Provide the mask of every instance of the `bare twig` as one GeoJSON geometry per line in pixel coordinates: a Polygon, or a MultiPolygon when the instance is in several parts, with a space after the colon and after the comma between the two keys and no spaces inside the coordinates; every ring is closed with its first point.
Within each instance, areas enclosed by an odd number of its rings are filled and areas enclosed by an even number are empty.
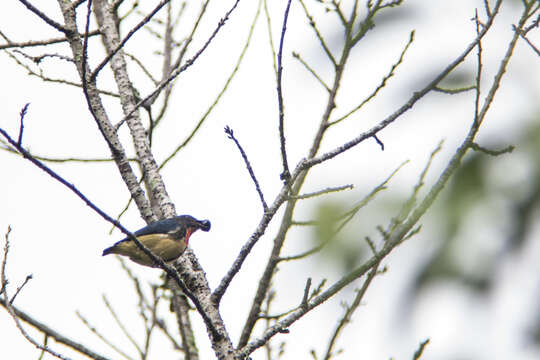
{"type": "Polygon", "coordinates": [[[266,21],[269,40],[269,45],[272,56],[272,61],[274,74],[277,76],[277,72],[276,53],[273,39],[272,30],[270,12],[269,12],[267,0],[263,0],[264,2],[264,8],[266,21]]]}
{"type": "MultiPolygon", "coordinates": [[[[53,78],[47,76],[40,70],[39,74],[29,66],[18,59],[15,55],[8,51],[5,52],[11,58],[19,65],[28,71],[29,75],[35,76],[41,79],[46,82],[50,82],[64,84],[77,87],[82,88],[83,84],[70,81],[65,79],[61,79],[53,78]]],[[[110,96],[115,97],[119,97],[118,93],[114,93],[109,91],[96,89],[97,92],[101,94],[110,96]]]]}
{"type": "Polygon", "coordinates": [[[14,321],[17,328],[24,338],[37,348],[43,351],[47,352],[53,356],[63,360],[70,360],[68,358],[46,346],[41,344],[31,337],[22,326],[20,319],[23,318],[17,312],[12,303],[16,295],[16,293],[10,302],[7,287],[8,281],[6,273],[6,266],[8,257],[9,245],[9,235],[11,231],[11,227],[9,227],[5,235],[4,255],[0,267],[0,282],[2,286],[0,293],[0,303],[7,311],[14,321]]]}
{"type": "MultiPolygon", "coordinates": [[[[388,80],[394,75],[396,70],[403,61],[406,53],[412,43],[413,43],[415,31],[413,30],[410,34],[409,40],[402,51],[399,58],[397,62],[392,65],[390,70],[387,75],[384,76],[381,82],[369,96],[367,97],[356,107],[337,119],[329,123],[329,126],[334,125],[342,121],[347,118],[351,115],[359,110],[367,103],[377,95],[381,89],[385,87],[388,80]]],[[[384,151],[384,146],[382,146],[382,147],[384,151]]],[[[375,137],[376,141],[378,139],[375,137]]]]}
{"type": "Polygon", "coordinates": [[[311,73],[326,90],[330,93],[332,91],[324,81],[308,63],[301,57],[299,53],[295,52],[292,53],[292,54],[294,58],[295,58],[305,67],[307,71],[311,73]]]}
{"type": "Polygon", "coordinates": [[[511,145],[508,146],[500,150],[493,150],[482,147],[476,143],[472,143],[470,148],[476,151],[482,152],[492,156],[498,156],[503,154],[510,153],[515,149],[515,146],[511,145]]]}
{"type": "Polygon", "coordinates": [[[486,15],[488,18],[492,16],[491,10],[490,9],[488,0],[484,0],[484,6],[486,14],[486,15]]]}
{"type": "Polygon", "coordinates": [[[64,26],[57,22],[53,20],[45,14],[35,7],[29,2],[26,0],[19,0],[26,8],[35,14],[42,19],[46,23],[54,28],[59,31],[67,34],[69,31],[64,26]]]}
{"type": "Polygon", "coordinates": [[[161,298],[157,292],[158,290],[156,286],[152,286],[152,293],[153,301],[150,308],[151,312],[151,317],[148,319],[146,319],[145,340],[143,352],[140,359],[145,360],[148,358],[150,347],[153,330],[157,327],[157,312],[158,304],[161,298]]]}
{"type": "Polygon", "coordinates": [[[132,357],[130,356],[115,345],[108,339],[108,337],[100,333],[97,328],[90,323],[79,311],[76,311],[76,315],[87,328],[95,335],[105,344],[109,346],[109,347],[120,355],[128,360],[132,360],[132,357]]]}
{"type": "Polygon", "coordinates": [[[215,108],[228,88],[238,71],[251,42],[252,37],[260,12],[261,0],[259,2],[259,6],[251,24],[248,36],[243,48],[231,73],[227,79],[223,87],[212,103],[200,119],[196,126],[195,126],[191,132],[181,144],[177,146],[175,150],[163,161],[159,167],[161,169],[170,161],[175,157],[180,150],[189,144],[203,124],[215,108]]]}
{"type": "Polygon", "coordinates": [[[136,63],[146,76],[156,85],[160,82],[154,78],[154,77],[146,67],[138,58],[131,54],[124,51],[124,54],[136,63]]]}
{"type": "Polygon", "coordinates": [[[384,239],[388,241],[388,239],[395,228],[404,221],[409,215],[413,208],[417,203],[418,195],[420,190],[424,185],[425,178],[429,169],[430,169],[433,160],[437,154],[442,148],[444,141],[441,140],[435,149],[431,153],[427,162],[419,177],[417,182],[413,188],[412,192],[408,199],[404,202],[397,216],[392,219],[387,230],[379,229],[384,239]]]}
{"type": "MultiPolygon", "coordinates": [[[[39,40],[32,40],[24,42],[13,42],[7,39],[4,34],[3,35],[0,31],[0,35],[9,43],[0,45],[0,50],[12,48],[20,48],[33,47],[50,45],[68,41],[66,37],[53,38],[49,39],[39,40]]],[[[98,30],[94,30],[87,35],[90,37],[101,34],[98,30]]]]}
{"type": "Polygon", "coordinates": [[[289,184],[290,179],[290,175],[286,151],[284,128],[284,107],[282,89],[282,75],[283,69],[282,60],[283,48],[287,23],[291,2],[291,0],[288,0],[284,16],[277,59],[277,89],[279,113],[279,125],[280,143],[283,171],[280,176],[280,179],[284,181],[285,184],[289,184]]]}
{"type": "MultiPolygon", "coordinates": [[[[305,258],[321,250],[338,235],[341,230],[350,222],[360,209],[367,205],[379,192],[385,190],[388,183],[393,177],[408,161],[405,161],[396,168],[386,179],[373,189],[351,209],[337,217],[337,219],[335,220],[344,219],[336,229],[331,236],[330,236],[318,245],[308,250],[296,255],[279,257],[279,261],[291,261],[305,258]]],[[[300,223],[303,225],[316,225],[316,223],[310,222],[300,223]]]]}
{"type": "Polygon", "coordinates": [[[28,107],[30,103],[26,103],[20,112],[19,116],[20,118],[20,122],[19,133],[17,143],[20,146],[22,146],[22,140],[24,128],[24,118],[27,112],[28,107]]]}
{"type": "Polygon", "coordinates": [[[9,300],[10,305],[12,305],[15,299],[20,292],[23,288],[28,282],[30,280],[34,277],[32,276],[34,275],[31,274],[27,275],[23,283],[17,288],[15,293],[12,297],[10,301],[9,300]]]}
{"type": "Polygon", "coordinates": [[[228,271],[212,294],[212,296],[214,303],[219,304],[220,300],[233,279],[240,270],[244,262],[254,246],[264,233],[273,216],[287,198],[288,192],[287,187],[283,186],[281,191],[277,196],[273,203],[264,214],[257,227],[248,240],[242,247],[237,257],[228,271]]]}
{"type": "Polygon", "coordinates": [[[341,11],[340,2],[336,1],[337,0],[332,0],[332,4],[334,5],[335,12],[336,12],[343,26],[347,26],[347,21],[342,10],[341,11]]]}
{"type": "Polygon", "coordinates": [[[351,184],[347,184],[349,185],[345,185],[336,187],[329,187],[322,190],[310,193],[301,194],[301,195],[292,196],[289,198],[298,199],[306,199],[334,192],[337,192],[345,190],[351,190],[355,187],[351,184]]]}
{"type": "Polygon", "coordinates": [[[68,62],[74,63],[74,60],[71,58],[57,53],[49,54],[44,54],[36,56],[31,56],[18,49],[16,49],[12,52],[17,53],[30,60],[34,63],[36,64],[40,64],[44,59],[49,58],[55,58],[68,62]]]}
{"type": "Polygon", "coordinates": [[[373,137],[377,143],[381,148],[382,151],[384,151],[384,143],[378,138],[376,134],[374,134],[373,137]]]}
{"type": "Polygon", "coordinates": [[[453,89],[449,89],[443,88],[439,86],[435,86],[432,91],[444,93],[452,95],[457,94],[475,89],[475,85],[471,85],[471,86],[461,88],[453,89]]]}
{"type": "Polygon", "coordinates": [[[263,207],[264,212],[268,211],[268,207],[263,194],[260,188],[259,184],[249,161],[245,152],[242,147],[238,141],[235,137],[232,129],[228,126],[225,126],[225,132],[229,139],[233,140],[239,150],[244,161],[247,169],[253,181],[263,207]]]}
{"type": "MultiPolygon", "coordinates": [[[[475,92],[475,122],[479,121],[478,117],[479,115],[478,110],[479,112],[479,106],[481,91],[481,84],[482,66],[483,68],[482,59],[482,43],[480,39],[477,44],[477,69],[476,73],[475,92]]],[[[476,9],[474,20],[475,20],[477,37],[479,36],[480,26],[477,9],[476,9]]]]}
{"type": "Polygon", "coordinates": [[[196,348],[195,337],[190,325],[189,316],[189,311],[190,309],[186,297],[179,292],[177,288],[172,287],[170,291],[173,291],[173,296],[171,300],[171,304],[172,308],[176,314],[179,332],[182,341],[184,354],[186,360],[197,360],[200,358],[196,348]]]}
{"type": "Polygon", "coordinates": [[[132,29],[128,33],[120,43],[113,49],[109,52],[107,56],[95,69],[92,73],[90,77],[90,81],[94,81],[99,73],[103,68],[112,58],[119,50],[123,48],[129,39],[143,26],[148,23],[159,10],[171,0],[162,0],[153,10],[132,29]]]}
{"type": "Polygon", "coordinates": [[[102,300],[120,329],[123,332],[126,337],[133,345],[139,354],[142,356],[143,352],[141,348],[133,337],[129,332],[118,316],[105,295],[102,295],[102,300]]]}
{"type": "Polygon", "coordinates": [[[337,340],[344,328],[351,320],[352,316],[359,306],[361,302],[364,297],[366,292],[372,281],[377,274],[378,264],[372,268],[361,288],[357,291],[353,301],[350,306],[347,306],[344,314],[338,323],[330,338],[325,355],[323,359],[326,360],[330,360],[334,354],[333,350],[337,340]]]}
{"type": "Polygon", "coordinates": [[[308,298],[311,285],[311,278],[308,278],[304,289],[304,293],[301,304],[301,307],[303,307],[307,308],[308,304],[308,298]]]}
{"type": "Polygon", "coordinates": [[[0,281],[2,285],[0,289],[0,295],[2,295],[6,290],[8,282],[6,271],[7,257],[9,249],[9,236],[11,232],[11,226],[8,226],[8,228],[4,236],[5,241],[3,258],[2,261],[0,268],[0,281]]]}
{"type": "Polygon", "coordinates": [[[521,36],[527,43],[536,54],[540,56],[540,49],[533,44],[526,36],[527,35],[521,34],[521,36]]]}
{"type": "Polygon", "coordinates": [[[429,338],[424,341],[420,343],[419,347],[415,352],[413,356],[413,360],[417,360],[420,359],[426,346],[429,344],[430,340],[429,338]]]}
{"type": "MultiPolygon", "coordinates": [[[[173,65],[171,65],[172,59],[172,31],[178,24],[184,12],[185,3],[183,3],[176,17],[175,21],[166,28],[164,40],[164,59],[162,75],[162,80],[166,79],[167,77],[171,75],[171,71],[178,68],[181,64],[187,51],[202,20],[206,12],[207,7],[210,0],[206,0],[202,5],[197,18],[187,38],[182,41],[182,47],[178,56],[173,65]]],[[[160,111],[155,120],[154,126],[158,125],[165,114],[172,91],[173,87],[169,86],[165,88],[165,92],[163,103],[160,111]]],[[[160,92],[159,92],[150,99],[156,99],[160,92]]]]}
{"type": "MultiPolygon", "coordinates": [[[[32,154],[35,158],[41,161],[55,163],[75,162],[84,163],[96,163],[111,162],[115,160],[112,158],[74,158],[76,157],[56,158],[48,157],[32,154]]],[[[8,146],[2,146],[0,149],[6,151],[15,155],[22,155],[14,149],[8,146]]],[[[129,158],[128,161],[132,162],[136,162],[139,160],[135,158],[129,158]]],[[[0,143],[4,144],[4,140],[0,139],[0,143]]]]}
{"type": "Polygon", "coordinates": [[[214,31],[200,49],[188,60],[182,66],[178,68],[167,78],[161,81],[154,91],[153,91],[148,95],[144,98],[137,102],[132,110],[125,114],[123,119],[115,126],[116,130],[130,117],[131,117],[136,110],[142,105],[152,98],[157,94],[179,75],[190,67],[208,47],[219,31],[225,24],[229,17],[236,8],[240,0],[236,0],[232,7],[218,23],[214,31]]]}
{"type": "Polygon", "coordinates": [[[301,5],[308,20],[310,25],[314,31],[322,47],[330,60],[334,66],[335,67],[337,67],[337,62],[321,34],[316,24],[314,19],[310,14],[303,0],[300,0],[301,5]]]}

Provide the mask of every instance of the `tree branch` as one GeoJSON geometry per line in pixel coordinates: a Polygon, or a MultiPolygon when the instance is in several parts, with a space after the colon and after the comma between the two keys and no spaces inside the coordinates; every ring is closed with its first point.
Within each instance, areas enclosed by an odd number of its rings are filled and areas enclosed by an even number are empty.
{"type": "Polygon", "coordinates": [[[263,207],[264,212],[268,211],[268,207],[263,194],[260,188],[260,186],[245,152],[242,147],[238,141],[235,137],[232,129],[228,126],[225,126],[225,132],[229,139],[233,140],[241,154],[244,161],[247,169],[253,181],[263,207]]]}
{"type": "Polygon", "coordinates": [[[280,143],[283,171],[280,176],[280,179],[284,181],[285,184],[289,184],[290,179],[290,175],[286,151],[284,128],[284,107],[282,89],[282,75],[283,69],[282,60],[283,48],[287,23],[291,2],[291,0],[288,0],[284,16],[280,40],[279,49],[277,56],[277,93],[278,97],[279,119],[279,125],[280,143]]]}

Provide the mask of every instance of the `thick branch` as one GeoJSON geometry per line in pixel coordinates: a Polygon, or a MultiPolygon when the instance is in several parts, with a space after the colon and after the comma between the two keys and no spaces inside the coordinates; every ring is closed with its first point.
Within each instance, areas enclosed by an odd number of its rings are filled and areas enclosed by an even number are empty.
{"type": "Polygon", "coordinates": [[[95,83],[87,81],[86,76],[90,73],[90,69],[85,65],[83,43],[77,30],[76,15],[74,9],[66,2],[58,0],[64,18],[65,26],[73,30],[66,34],[68,39],[78,71],[86,86],[84,88],[89,109],[96,122],[97,125],[109,147],[122,177],[141,214],[147,222],[156,220],[149,203],[132,169],[123,147],[106,113],[98,92],[95,83]]]}

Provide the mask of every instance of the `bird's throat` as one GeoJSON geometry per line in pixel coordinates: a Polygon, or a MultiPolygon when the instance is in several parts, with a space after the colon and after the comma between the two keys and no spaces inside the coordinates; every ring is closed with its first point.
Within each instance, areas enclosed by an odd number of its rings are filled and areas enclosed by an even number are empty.
{"type": "Polygon", "coordinates": [[[191,228],[187,228],[185,238],[186,247],[187,247],[189,243],[189,239],[192,233],[193,233],[193,229],[191,228]]]}

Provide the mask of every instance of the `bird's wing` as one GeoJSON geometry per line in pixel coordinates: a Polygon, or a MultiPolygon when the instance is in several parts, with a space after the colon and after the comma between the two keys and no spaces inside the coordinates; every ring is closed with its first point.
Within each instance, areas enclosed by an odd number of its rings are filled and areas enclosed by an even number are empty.
{"type": "Polygon", "coordinates": [[[153,234],[163,234],[174,233],[180,231],[182,227],[178,223],[175,218],[171,218],[152,223],[140,229],[134,233],[137,237],[139,236],[153,234]]]}
{"type": "MultiPolygon", "coordinates": [[[[166,261],[170,261],[176,259],[184,250],[186,246],[183,242],[176,241],[166,234],[156,234],[152,233],[147,235],[138,235],[137,238],[142,243],[156,255],[166,261]]],[[[109,254],[116,254],[128,256],[134,261],[143,265],[151,266],[153,263],[151,259],[132,241],[127,240],[123,240],[118,242],[111,247],[105,250],[104,255],[109,254]]]]}

